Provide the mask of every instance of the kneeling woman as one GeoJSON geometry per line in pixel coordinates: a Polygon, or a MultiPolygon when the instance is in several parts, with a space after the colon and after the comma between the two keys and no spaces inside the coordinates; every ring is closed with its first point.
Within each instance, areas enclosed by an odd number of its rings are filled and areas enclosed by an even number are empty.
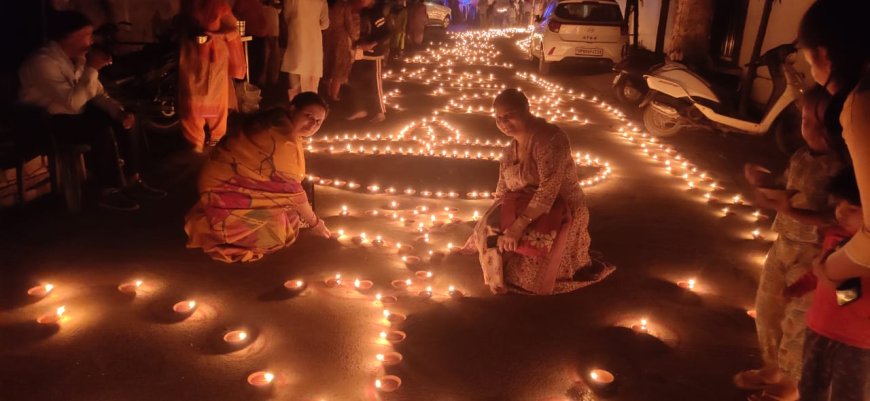
{"type": "Polygon", "coordinates": [[[188,248],[201,248],[214,259],[226,262],[249,262],[294,244],[302,224],[311,228],[314,234],[329,237],[330,233],[323,221],[314,214],[302,186],[305,170],[303,138],[310,136],[318,131],[328,112],[327,104],[315,93],[307,92],[296,96],[288,109],[281,108],[261,112],[249,117],[240,131],[226,138],[211,154],[202,171],[198,181],[200,200],[187,215],[185,229],[189,237],[188,248]]]}
{"type": "Polygon", "coordinates": [[[511,88],[498,95],[494,102],[497,126],[506,135],[513,139],[500,161],[496,200],[477,225],[471,239],[478,250],[485,280],[493,292],[501,293],[509,289],[521,293],[544,294],[567,292],[604,279],[614,268],[593,266],[589,253],[590,237],[588,232],[589,214],[579,180],[576,166],[571,156],[569,140],[561,129],[530,113],[528,100],[523,93],[511,88]]]}

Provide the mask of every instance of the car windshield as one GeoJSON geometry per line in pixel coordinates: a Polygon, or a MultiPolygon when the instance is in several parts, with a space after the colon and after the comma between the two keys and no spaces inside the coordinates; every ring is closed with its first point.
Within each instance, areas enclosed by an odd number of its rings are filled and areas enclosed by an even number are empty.
{"type": "Polygon", "coordinates": [[[619,6],[615,4],[608,4],[593,2],[584,2],[580,3],[562,3],[557,6],[555,10],[555,15],[559,18],[571,21],[585,22],[599,24],[614,24],[621,23],[622,18],[619,6]]]}

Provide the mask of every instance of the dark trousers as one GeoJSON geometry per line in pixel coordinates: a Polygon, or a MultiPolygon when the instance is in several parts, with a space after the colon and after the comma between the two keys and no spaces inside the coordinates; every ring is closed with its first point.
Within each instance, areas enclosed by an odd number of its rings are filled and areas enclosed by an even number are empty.
{"type": "Polygon", "coordinates": [[[800,401],[863,401],[870,400],[870,350],[853,347],[825,337],[807,329],[804,347],[802,376],[799,383],[800,401]]]}
{"type": "Polygon", "coordinates": [[[248,72],[250,81],[256,84],[261,84],[259,81],[262,77],[263,72],[266,67],[266,42],[264,37],[255,37],[248,43],[248,64],[249,68],[248,72]]]}
{"type": "Polygon", "coordinates": [[[354,61],[349,80],[349,85],[352,91],[353,105],[355,111],[365,111],[372,115],[380,113],[386,113],[386,108],[383,102],[382,69],[383,58],[376,59],[364,59],[354,61]]]}
{"type": "Polygon", "coordinates": [[[85,156],[88,171],[102,189],[111,188],[119,188],[126,185],[126,177],[131,176],[139,172],[139,154],[141,147],[138,133],[134,130],[126,130],[104,112],[93,107],[89,107],[84,113],[79,115],[53,115],[49,118],[48,127],[50,133],[60,148],[71,145],[84,144],[88,145],[91,149],[85,156]]]}

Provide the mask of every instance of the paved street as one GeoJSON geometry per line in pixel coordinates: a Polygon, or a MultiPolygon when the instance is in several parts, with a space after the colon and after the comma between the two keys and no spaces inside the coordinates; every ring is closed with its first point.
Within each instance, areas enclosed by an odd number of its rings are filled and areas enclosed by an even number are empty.
{"type": "Polygon", "coordinates": [[[6,255],[0,289],[0,400],[292,400],[527,401],[531,400],[728,401],[747,397],[730,383],[733,373],[759,364],[751,310],[757,277],[771,237],[768,218],[739,197],[741,165],[749,160],[781,168],[785,160],[771,140],[697,131],[662,140],[645,136],[636,110],[623,110],[609,97],[610,72],[574,66],[557,67],[551,76],[538,78],[515,44],[519,34],[495,32],[437,35],[430,50],[387,69],[385,81],[389,111],[385,123],[346,122],[339,107],[311,142],[306,166],[316,183],[316,210],[333,231],[342,230],[343,237],[329,241],[304,235],[290,248],[251,264],[228,265],[210,260],[199,250],[185,249],[184,215],[196,199],[194,162],[178,154],[156,165],[154,178],[169,189],[170,197],[128,214],[93,209],[72,217],[47,202],[1,213],[0,249],[6,255]],[[485,212],[497,179],[497,157],[507,138],[497,130],[488,108],[501,87],[520,87],[531,98],[534,111],[561,126],[570,137],[590,207],[592,248],[618,269],[605,281],[569,294],[545,297],[491,295],[483,283],[477,257],[450,253],[449,246],[462,246],[477,214],[485,212]],[[605,369],[614,375],[614,383],[603,389],[590,378],[591,369],[605,369]],[[66,307],[59,324],[36,324],[39,316],[55,314],[60,306],[66,307]],[[46,297],[27,295],[28,288],[49,283],[54,285],[46,297]],[[247,382],[257,371],[270,374],[271,382],[258,387],[247,382]],[[226,342],[225,336],[241,329],[247,334],[240,342],[226,342]],[[195,301],[193,313],[174,313],[173,307],[189,305],[195,301]],[[118,290],[123,282],[135,285],[132,295],[118,290]]]}

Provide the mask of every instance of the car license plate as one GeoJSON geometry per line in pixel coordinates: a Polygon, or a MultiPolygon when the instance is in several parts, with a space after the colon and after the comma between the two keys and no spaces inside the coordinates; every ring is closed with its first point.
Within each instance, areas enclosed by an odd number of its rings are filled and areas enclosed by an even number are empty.
{"type": "Polygon", "coordinates": [[[581,56],[603,56],[603,49],[599,48],[576,48],[575,53],[576,55],[581,56]]]}

